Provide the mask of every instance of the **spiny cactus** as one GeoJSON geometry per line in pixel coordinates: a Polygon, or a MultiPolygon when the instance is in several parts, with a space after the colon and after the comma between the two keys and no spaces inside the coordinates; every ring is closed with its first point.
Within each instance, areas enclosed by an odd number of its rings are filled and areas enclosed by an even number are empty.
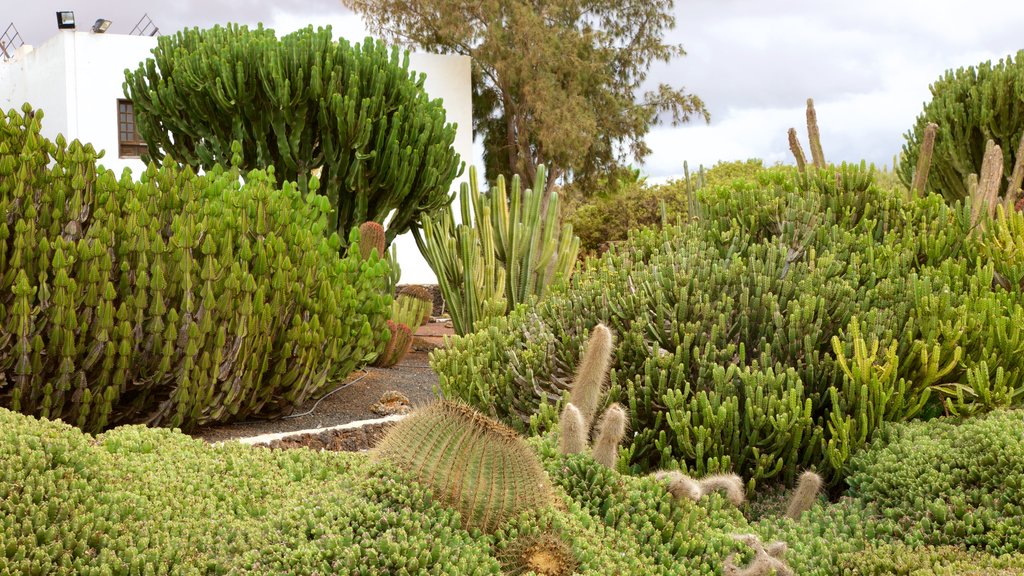
{"type": "Polygon", "coordinates": [[[549,287],[568,280],[576,262],[580,242],[572,233],[572,226],[559,224],[557,193],[553,193],[543,202],[546,173],[541,165],[532,189],[521,190],[519,176],[513,178],[508,192],[502,176],[486,196],[480,193],[475,167],[470,168],[469,183],[462,185],[460,196],[462,223],[455,225],[454,208],[450,206],[437,217],[423,217],[422,235],[418,229],[413,230],[418,247],[436,275],[457,335],[472,332],[480,321],[491,317],[502,316],[532,296],[543,296],[549,287]]]}
{"type": "Polygon", "coordinates": [[[385,258],[385,232],[383,226],[377,222],[369,221],[363,223],[359,226],[360,240],[360,251],[364,260],[370,258],[372,253],[375,251],[378,258],[385,258]]]}
{"type": "Polygon", "coordinates": [[[197,170],[230,163],[235,156],[241,172],[265,168],[280,186],[294,181],[302,195],[318,193],[329,199],[330,211],[326,234],[338,233],[344,246],[350,230],[365,221],[388,221],[386,245],[398,235],[417,226],[421,215],[449,205],[449,187],[463,167],[453,147],[457,127],[447,121],[442,101],[429,98],[424,89],[424,76],[409,69],[409,55],[372,38],[355,44],[333,34],[330,27],[301,29],[278,38],[271,29],[230,25],[203,30],[192,28],[159,37],[151,57],[134,69],[125,71],[124,94],[134,102],[138,129],[155,161],[161,162],[165,153],[197,170]],[[241,146],[237,153],[231,148],[236,141],[241,146]]]}
{"type": "Polygon", "coordinates": [[[618,448],[624,437],[628,424],[628,417],[624,408],[618,404],[613,404],[604,413],[598,425],[597,437],[594,443],[593,450],[594,459],[599,463],[610,468],[614,468],[617,461],[618,448]]]}
{"type": "Polygon", "coordinates": [[[593,330],[585,351],[580,361],[570,392],[570,402],[575,405],[581,415],[584,429],[588,436],[600,401],[603,395],[614,346],[614,336],[607,326],[599,323],[593,330]]]}
{"type": "Polygon", "coordinates": [[[516,539],[501,556],[502,566],[505,574],[512,576],[530,573],[540,576],[568,576],[575,573],[579,563],[570,546],[556,534],[548,533],[538,535],[522,536],[516,539]]]}
{"type": "Polygon", "coordinates": [[[816,473],[812,471],[806,471],[801,474],[786,511],[785,515],[794,520],[799,520],[802,514],[811,508],[818,496],[823,484],[822,478],[816,473]]]}
{"type": "Polygon", "coordinates": [[[442,400],[418,410],[391,429],[375,450],[378,456],[406,470],[420,482],[430,487],[436,497],[459,511],[465,527],[491,532],[509,519],[524,511],[542,508],[551,504],[552,500],[549,482],[536,454],[514,431],[463,404],[442,400]]]}
{"type": "Polygon", "coordinates": [[[586,450],[588,438],[588,431],[584,425],[582,416],[576,406],[570,402],[566,404],[561,414],[559,425],[559,449],[561,454],[566,455],[581,453],[586,450]]]}
{"type": "Polygon", "coordinates": [[[746,567],[739,567],[735,564],[736,560],[736,553],[732,554],[726,558],[723,570],[723,576],[794,576],[794,573],[784,561],[784,556],[787,551],[787,545],[783,542],[773,542],[765,546],[755,534],[740,534],[732,536],[735,540],[745,543],[755,551],[754,559],[746,567]]]}
{"type": "Polygon", "coordinates": [[[427,322],[430,318],[433,305],[432,300],[426,300],[412,296],[408,293],[402,292],[397,295],[392,308],[392,319],[397,322],[405,324],[414,330],[427,322]]]}
{"type": "Polygon", "coordinates": [[[789,128],[788,135],[789,146],[796,162],[797,168],[800,173],[804,173],[806,170],[806,157],[801,145],[795,128],[789,128]]]}
{"type": "Polygon", "coordinates": [[[388,320],[387,327],[390,337],[382,352],[378,357],[374,365],[379,367],[388,368],[394,366],[404,358],[408,353],[411,348],[412,342],[412,332],[408,325],[388,320]]]}
{"type": "Polygon", "coordinates": [[[708,494],[712,492],[719,491],[724,492],[725,496],[733,505],[738,506],[742,505],[745,500],[745,493],[742,478],[735,474],[729,473],[724,473],[707,476],[698,481],[702,494],[708,494]]]}
{"type": "Polygon", "coordinates": [[[652,474],[652,477],[660,481],[667,481],[668,492],[676,499],[687,499],[695,502],[701,499],[703,494],[700,484],[695,480],[679,471],[658,471],[652,474]]]}
{"type": "Polygon", "coordinates": [[[806,104],[806,114],[808,134],[813,163],[816,168],[821,169],[825,167],[826,163],[821,144],[820,135],[813,98],[808,98],[806,104]]]}
{"type": "Polygon", "coordinates": [[[938,125],[933,122],[929,122],[925,127],[923,141],[914,176],[911,186],[911,190],[918,196],[923,196],[925,193],[929,172],[931,165],[935,141],[938,129],[938,125]]]}
{"type": "Polygon", "coordinates": [[[713,492],[720,491],[724,493],[726,498],[735,506],[741,506],[745,500],[745,492],[742,478],[735,474],[716,474],[707,476],[699,480],[695,480],[679,471],[659,471],[650,475],[658,481],[668,481],[668,489],[674,498],[679,499],[686,498],[696,501],[713,492]]]}

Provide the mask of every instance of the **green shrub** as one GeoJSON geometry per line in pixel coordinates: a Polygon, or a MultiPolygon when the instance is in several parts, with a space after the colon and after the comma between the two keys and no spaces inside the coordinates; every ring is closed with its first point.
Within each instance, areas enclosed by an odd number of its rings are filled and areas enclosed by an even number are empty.
{"type": "Polygon", "coordinates": [[[24,116],[11,112],[0,121],[0,214],[0,312],[0,372],[7,384],[0,386],[0,404],[26,413],[61,419],[93,432],[128,421],[182,427],[280,413],[330,388],[382,346],[391,298],[385,289],[387,264],[375,257],[363,262],[356,247],[351,256],[339,257],[340,238],[326,237],[328,201],[318,196],[303,198],[291,183],[277,191],[272,173],[251,172],[240,186],[238,170],[215,168],[202,177],[168,162],[160,170],[151,165],[136,182],[96,168],[97,155],[90,145],[51,143],[38,135],[42,113],[25,108],[24,116]]]}
{"type": "Polygon", "coordinates": [[[672,180],[663,184],[650,185],[637,178],[622,183],[609,185],[607,190],[600,190],[580,202],[575,202],[572,212],[567,217],[581,241],[581,249],[586,255],[604,251],[611,243],[625,241],[631,231],[647,227],[658,227],[662,224],[663,209],[669,223],[688,216],[691,196],[698,187],[727,185],[735,180],[752,177],[764,169],[760,160],[753,159],[748,161],[721,162],[706,171],[702,170],[688,180],[672,180]]]}
{"type": "Polygon", "coordinates": [[[244,172],[274,166],[278,186],[294,181],[303,194],[318,191],[330,200],[327,233],[338,232],[344,245],[349,230],[366,221],[388,222],[386,242],[417,225],[421,215],[449,205],[449,187],[463,166],[453,149],[456,127],[448,122],[440,99],[430,100],[423,88],[425,75],[410,71],[408,55],[369,38],[361,44],[336,39],[330,27],[315,29],[311,26],[276,39],[274,30],[231,25],[204,30],[188,29],[159,37],[152,57],[125,74],[124,94],[133,101],[139,131],[156,161],[167,154],[197,170],[233,162],[244,172]],[[319,177],[319,188],[311,191],[307,185],[313,173],[319,177]],[[242,144],[240,153],[232,148],[235,141],[242,144]]]}
{"type": "Polygon", "coordinates": [[[889,521],[893,537],[914,546],[958,545],[995,554],[1024,553],[1024,448],[1024,411],[999,411],[986,416],[959,422],[938,420],[894,427],[885,431],[867,450],[852,459],[849,481],[851,495],[877,506],[881,517],[889,521]]]}
{"type": "Polygon", "coordinates": [[[624,453],[634,471],[680,468],[691,476],[733,470],[753,483],[777,478],[790,484],[801,470],[813,466],[834,483],[842,478],[849,456],[870,439],[882,422],[932,416],[943,411],[974,412],[1017,403],[1024,385],[1024,293],[1001,286],[994,273],[999,261],[1014,258],[999,250],[983,257],[979,239],[969,233],[970,214],[958,205],[949,207],[937,196],[905,201],[903,190],[884,190],[873,184],[873,172],[865,167],[847,166],[806,175],[776,168],[759,174],[756,180],[700,189],[698,196],[699,222],[633,233],[630,240],[589,264],[568,286],[487,325],[431,356],[446,397],[458,397],[520,428],[546,429],[557,415],[587,335],[598,322],[608,325],[618,335],[608,400],[628,407],[633,436],[624,453]]]}
{"type": "MultiPolygon", "coordinates": [[[[938,129],[926,190],[939,193],[950,201],[962,200],[968,196],[967,178],[971,174],[981,175],[981,168],[987,143],[990,139],[1001,148],[1003,159],[1003,177],[1009,179],[1019,158],[1024,130],[1024,50],[995,64],[990,61],[970,67],[946,71],[943,76],[930,86],[932,98],[907,134],[899,169],[904,184],[910,186],[916,169],[927,124],[936,122],[938,129]]],[[[1016,194],[1018,190],[1008,190],[1007,182],[1001,182],[999,195],[1016,194]]]]}
{"type": "Polygon", "coordinates": [[[719,575],[724,557],[744,548],[729,537],[730,532],[751,530],[737,510],[717,495],[698,503],[666,499],[663,487],[652,479],[624,477],[584,456],[560,457],[553,441],[541,439],[539,448],[561,504],[519,513],[491,534],[464,530],[458,512],[440,506],[434,495],[398,469],[366,455],[302,450],[274,451],[233,444],[211,446],[169,430],[132,426],[115,429],[93,438],[63,424],[37,420],[0,409],[0,572],[15,574],[165,573],[170,574],[487,574],[516,573],[525,544],[542,540],[559,542],[579,574],[669,575],[680,574],[719,575]]]}

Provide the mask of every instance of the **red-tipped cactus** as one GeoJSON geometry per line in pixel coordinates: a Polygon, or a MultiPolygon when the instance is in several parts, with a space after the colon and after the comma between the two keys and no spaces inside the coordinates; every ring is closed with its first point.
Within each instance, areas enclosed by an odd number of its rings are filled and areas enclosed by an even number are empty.
{"type": "Polygon", "coordinates": [[[388,320],[387,326],[391,336],[383,351],[378,358],[375,365],[379,367],[391,367],[397,364],[408,353],[411,348],[412,342],[412,331],[407,325],[388,320]]]}
{"type": "Polygon", "coordinates": [[[363,259],[368,259],[374,249],[376,249],[378,258],[385,258],[385,242],[386,234],[382,225],[376,222],[369,221],[364,223],[359,226],[360,241],[359,241],[360,251],[363,259]]]}

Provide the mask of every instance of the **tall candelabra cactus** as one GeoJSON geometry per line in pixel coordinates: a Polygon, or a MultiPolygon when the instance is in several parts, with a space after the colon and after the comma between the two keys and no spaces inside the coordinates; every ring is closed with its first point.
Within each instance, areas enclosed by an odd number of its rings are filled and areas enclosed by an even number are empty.
{"type": "Polygon", "coordinates": [[[272,166],[278,185],[295,181],[303,194],[310,193],[311,176],[318,173],[319,193],[328,197],[331,207],[329,232],[338,232],[344,244],[350,229],[366,221],[388,222],[386,242],[417,225],[420,214],[450,204],[449,188],[462,166],[453,148],[456,126],[447,122],[441,100],[430,100],[423,88],[424,76],[410,71],[408,55],[371,40],[353,45],[343,39],[335,41],[330,28],[303,29],[277,39],[272,30],[233,25],[205,30],[191,29],[160,37],[152,57],[125,75],[124,92],[134,103],[138,129],[155,161],[166,153],[198,170],[231,161],[233,141],[241,143],[241,171],[272,166]]]}
{"type": "Polygon", "coordinates": [[[571,224],[561,225],[558,218],[558,194],[552,192],[545,206],[543,199],[546,175],[542,165],[532,188],[522,190],[518,176],[513,176],[509,190],[502,176],[486,194],[481,194],[475,169],[471,167],[469,183],[463,184],[460,195],[461,224],[456,224],[454,210],[450,207],[436,216],[422,218],[422,234],[414,230],[417,244],[436,275],[457,333],[471,333],[479,321],[489,317],[503,315],[532,296],[541,296],[553,284],[566,280],[571,274],[578,255],[580,242],[573,234],[571,224]]]}

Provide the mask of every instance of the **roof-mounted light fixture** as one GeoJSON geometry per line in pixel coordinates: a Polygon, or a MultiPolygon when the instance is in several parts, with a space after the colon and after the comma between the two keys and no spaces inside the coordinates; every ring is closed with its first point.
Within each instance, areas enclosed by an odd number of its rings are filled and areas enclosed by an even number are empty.
{"type": "Polygon", "coordinates": [[[76,28],[74,12],[72,11],[57,11],[56,14],[58,29],[74,29],[76,28]]]}
{"type": "Polygon", "coordinates": [[[92,28],[93,33],[101,34],[107,31],[107,30],[111,24],[111,20],[101,19],[96,20],[92,28]]]}

